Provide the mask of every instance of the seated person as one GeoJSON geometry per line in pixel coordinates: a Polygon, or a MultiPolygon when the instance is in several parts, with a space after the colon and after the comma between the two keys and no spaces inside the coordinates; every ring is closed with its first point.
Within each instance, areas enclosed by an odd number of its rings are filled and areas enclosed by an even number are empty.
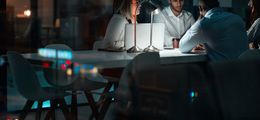
{"type": "Polygon", "coordinates": [[[162,10],[159,14],[154,16],[154,22],[157,23],[164,23],[165,25],[165,35],[164,46],[167,47],[173,47],[173,40],[177,39],[179,40],[183,35],[191,26],[195,21],[191,13],[187,11],[183,10],[184,0],[169,0],[169,3],[170,5],[162,10]]]}
{"type": "Polygon", "coordinates": [[[218,0],[199,0],[200,16],[204,16],[194,24],[185,34],[180,41],[180,46],[179,50],[182,52],[189,52],[198,44],[204,44],[206,50],[208,55],[209,59],[215,61],[219,60],[236,59],[242,53],[248,49],[246,30],[244,22],[240,16],[226,12],[219,8],[219,4],[218,0]]]}
{"type": "Polygon", "coordinates": [[[260,43],[260,1],[258,0],[250,0],[248,4],[248,6],[249,6],[251,10],[251,14],[250,23],[251,26],[247,32],[248,37],[249,41],[249,45],[250,49],[252,49],[259,48],[258,44],[260,43]]]}
{"type": "Polygon", "coordinates": [[[113,7],[113,11],[114,13],[107,27],[104,39],[104,43],[103,47],[107,49],[123,49],[124,47],[124,40],[125,28],[125,24],[134,23],[135,19],[134,17],[135,11],[136,9],[136,14],[137,16],[140,12],[140,6],[138,0],[135,1],[137,1],[136,3],[132,3],[132,0],[114,0],[113,7]],[[130,10],[134,9],[133,10],[133,11],[130,10]]]}

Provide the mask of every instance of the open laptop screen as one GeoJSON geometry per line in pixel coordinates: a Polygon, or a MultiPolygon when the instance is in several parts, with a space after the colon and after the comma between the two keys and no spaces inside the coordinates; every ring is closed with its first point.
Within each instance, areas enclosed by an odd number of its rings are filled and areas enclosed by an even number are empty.
{"type": "MultiPolygon", "coordinates": [[[[150,23],[138,23],[140,24],[136,24],[136,42],[137,46],[143,49],[149,46],[150,44],[150,27],[151,27],[150,23]]],[[[165,27],[163,23],[153,23],[152,44],[155,47],[161,50],[163,50],[164,38],[164,27],[165,27]]],[[[126,24],[125,27],[125,43],[126,49],[128,49],[134,46],[134,25],[132,24],[126,24]]]]}

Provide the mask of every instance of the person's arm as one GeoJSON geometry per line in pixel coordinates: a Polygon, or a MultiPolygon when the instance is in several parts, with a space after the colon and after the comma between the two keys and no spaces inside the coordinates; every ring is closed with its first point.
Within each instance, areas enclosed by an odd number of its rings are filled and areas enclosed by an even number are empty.
{"type": "Polygon", "coordinates": [[[109,23],[108,28],[107,26],[106,33],[104,39],[104,47],[107,48],[116,48],[114,49],[118,48],[123,47],[124,34],[125,24],[128,22],[122,17],[123,18],[115,17],[117,18],[112,18],[109,23]]]}
{"type": "Polygon", "coordinates": [[[258,18],[249,29],[247,32],[248,37],[249,41],[249,42],[253,42],[257,40],[257,36],[258,38],[260,35],[259,31],[260,33],[260,18],[258,18]]]}
{"type": "Polygon", "coordinates": [[[252,49],[258,48],[257,44],[259,44],[259,40],[257,39],[260,39],[260,18],[258,18],[252,25],[247,32],[248,39],[249,41],[248,40],[249,44],[249,48],[252,49]]]}
{"type": "Polygon", "coordinates": [[[204,42],[206,38],[203,34],[203,32],[201,28],[201,20],[200,20],[195,23],[194,24],[185,34],[180,41],[179,46],[179,50],[182,52],[190,52],[197,44],[204,43],[204,42]]]}

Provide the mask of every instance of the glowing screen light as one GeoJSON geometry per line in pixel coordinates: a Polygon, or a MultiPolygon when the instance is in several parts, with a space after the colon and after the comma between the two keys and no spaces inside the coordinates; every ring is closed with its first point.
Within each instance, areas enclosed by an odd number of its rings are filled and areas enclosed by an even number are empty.
{"type": "Polygon", "coordinates": [[[59,50],[47,48],[41,48],[39,49],[38,50],[38,54],[41,56],[51,58],[63,59],[67,59],[71,60],[73,56],[72,51],[66,50],[59,50]]]}

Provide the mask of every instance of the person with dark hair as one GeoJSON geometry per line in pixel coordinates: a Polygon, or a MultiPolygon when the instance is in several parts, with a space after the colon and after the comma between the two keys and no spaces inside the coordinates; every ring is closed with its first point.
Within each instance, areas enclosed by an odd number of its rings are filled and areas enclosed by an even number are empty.
{"type": "Polygon", "coordinates": [[[199,0],[199,7],[201,19],[197,20],[194,24],[185,34],[180,41],[180,46],[179,50],[182,52],[189,52],[198,44],[204,44],[208,56],[210,60],[215,61],[220,60],[224,60],[237,59],[239,55],[248,49],[248,43],[246,31],[245,24],[241,17],[237,15],[230,13],[226,12],[220,8],[219,9],[219,4],[218,0],[199,0]]]}
{"type": "Polygon", "coordinates": [[[195,23],[195,21],[192,14],[190,12],[183,10],[184,0],[168,0],[169,4],[169,6],[164,8],[158,15],[155,15],[154,20],[155,23],[164,23],[165,25],[165,29],[164,46],[167,47],[173,47],[173,42],[179,41],[179,40],[184,34],[191,26],[191,25],[195,23]]]}
{"type": "Polygon", "coordinates": [[[249,5],[251,11],[249,12],[251,13],[250,18],[250,26],[251,26],[247,32],[248,37],[249,41],[249,45],[250,49],[252,49],[259,48],[258,44],[260,44],[260,0],[250,0],[248,4],[248,7],[249,5]]]}
{"type": "Polygon", "coordinates": [[[122,49],[124,46],[124,40],[125,28],[125,24],[133,23],[135,22],[134,15],[134,14],[138,15],[140,13],[140,9],[139,0],[118,0],[114,0],[113,7],[113,14],[112,18],[111,18],[107,28],[106,31],[103,44],[102,46],[107,49],[116,49],[114,50],[122,49]],[[133,2],[135,1],[135,3],[133,2]]]}

